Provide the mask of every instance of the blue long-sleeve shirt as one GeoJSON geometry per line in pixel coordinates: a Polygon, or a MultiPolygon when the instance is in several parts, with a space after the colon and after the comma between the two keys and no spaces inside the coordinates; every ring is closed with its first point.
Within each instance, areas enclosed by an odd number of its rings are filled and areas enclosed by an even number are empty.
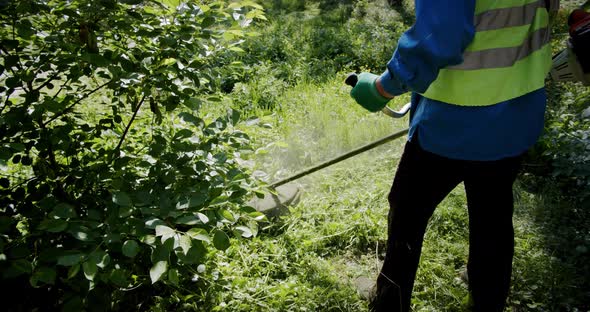
{"type": "MultiPolygon", "coordinates": [[[[461,106],[449,104],[424,97],[418,94],[425,92],[438,75],[439,70],[447,66],[462,63],[462,53],[473,39],[475,32],[474,20],[475,0],[430,1],[426,0],[415,0],[416,20],[415,24],[399,38],[397,47],[381,78],[383,89],[393,95],[399,95],[409,91],[413,92],[409,137],[409,141],[417,137],[422,148],[428,151],[448,158],[470,160],[495,160],[522,154],[535,143],[543,129],[546,95],[543,88],[522,96],[490,106],[461,106]]],[[[464,92],[477,92],[477,90],[467,90],[464,92]]]]}

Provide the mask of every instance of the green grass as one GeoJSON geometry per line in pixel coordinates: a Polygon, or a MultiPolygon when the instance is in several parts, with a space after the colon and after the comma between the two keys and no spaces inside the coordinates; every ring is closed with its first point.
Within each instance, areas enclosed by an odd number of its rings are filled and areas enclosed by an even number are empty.
{"type": "MultiPolygon", "coordinates": [[[[232,311],[367,311],[367,303],[359,298],[354,287],[354,280],[359,276],[377,277],[385,251],[388,204],[386,198],[405,142],[402,138],[295,181],[303,192],[301,203],[290,207],[290,214],[266,224],[255,238],[236,241],[228,251],[216,253],[215,260],[224,286],[208,291],[212,306],[202,310],[232,311]]],[[[407,127],[408,119],[394,120],[379,113],[371,114],[355,104],[348,94],[351,89],[343,84],[345,72],[328,79],[303,79],[294,87],[275,78],[277,69],[292,65],[283,62],[258,65],[262,76],[238,86],[237,97],[231,105],[244,107],[244,103],[261,103],[274,109],[268,110],[253,105],[247,106],[248,119],[240,128],[251,136],[254,148],[250,154],[243,155],[255,176],[269,184],[362,145],[407,127]]],[[[518,180],[515,186],[515,238],[516,242],[512,288],[507,311],[590,311],[590,212],[566,200],[548,183],[531,193],[530,178],[518,180]]],[[[467,294],[467,287],[459,278],[459,272],[464,268],[468,254],[468,219],[464,190],[461,184],[448,195],[435,212],[428,227],[413,296],[413,311],[463,311],[462,303],[467,294]]],[[[411,1],[406,1],[400,13],[404,21],[411,22],[411,1]]],[[[390,105],[397,108],[410,100],[407,95],[395,99],[390,105]]]]}
{"type": "MultiPolygon", "coordinates": [[[[367,305],[356,294],[353,282],[359,276],[376,277],[383,257],[386,238],[387,195],[405,139],[400,139],[295,181],[304,192],[301,202],[290,209],[290,214],[265,226],[254,239],[238,241],[227,253],[217,253],[218,269],[228,284],[214,296],[218,311],[367,311],[367,305]]],[[[250,154],[253,170],[265,170],[265,177],[270,182],[393,132],[406,126],[407,119],[395,120],[381,114],[371,114],[356,106],[348,96],[349,88],[342,84],[341,76],[322,84],[304,84],[288,89],[281,98],[281,109],[243,128],[251,135],[257,151],[250,154]]],[[[559,258],[560,246],[570,234],[567,225],[551,218],[564,216],[567,211],[567,203],[561,203],[566,212],[555,212],[556,204],[547,192],[535,195],[525,192],[522,187],[517,187],[515,220],[516,244],[513,285],[508,311],[586,311],[588,299],[587,284],[580,276],[585,253],[570,253],[570,258],[559,258]],[[557,223],[561,225],[560,232],[549,238],[546,231],[557,223]]],[[[423,253],[414,291],[413,311],[462,311],[461,303],[467,294],[466,286],[457,278],[467,259],[468,243],[466,200],[461,184],[440,204],[431,220],[424,244],[423,253]]],[[[399,98],[392,106],[404,104],[408,98],[399,98]]]]}

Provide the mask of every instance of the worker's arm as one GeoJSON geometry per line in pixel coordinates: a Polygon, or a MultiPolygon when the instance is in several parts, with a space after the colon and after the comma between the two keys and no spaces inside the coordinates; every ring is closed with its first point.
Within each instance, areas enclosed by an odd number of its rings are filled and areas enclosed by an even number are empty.
{"type": "Polygon", "coordinates": [[[387,70],[376,80],[376,87],[380,94],[385,97],[395,96],[410,91],[421,93],[425,92],[438,75],[439,70],[447,66],[461,63],[463,51],[473,39],[475,32],[473,23],[475,8],[475,0],[450,0],[444,1],[416,0],[416,23],[400,37],[397,47],[392,58],[387,65],[387,70]]]}

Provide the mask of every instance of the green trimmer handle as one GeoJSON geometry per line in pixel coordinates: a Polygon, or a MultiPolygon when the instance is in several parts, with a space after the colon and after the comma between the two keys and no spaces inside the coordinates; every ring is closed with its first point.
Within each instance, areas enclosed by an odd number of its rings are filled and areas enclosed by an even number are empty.
{"type": "MultiPolygon", "coordinates": [[[[403,117],[409,112],[411,107],[411,103],[406,103],[400,110],[396,111],[386,106],[382,109],[382,113],[393,118],[401,118],[403,117]]],[[[346,84],[354,88],[356,85],[358,81],[358,77],[356,73],[350,73],[345,80],[345,84],[346,84]]]]}

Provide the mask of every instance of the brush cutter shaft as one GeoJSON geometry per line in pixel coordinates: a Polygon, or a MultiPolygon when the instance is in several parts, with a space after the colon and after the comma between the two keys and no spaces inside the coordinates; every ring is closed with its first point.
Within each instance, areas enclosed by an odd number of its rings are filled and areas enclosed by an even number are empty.
{"type": "Polygon", "coordinates": [[[363,146],[337,157],[322,163],[310,168],[304,170],[294,175],[284,179],[278,181],[270,185],[271,188],[275,188],[279,186],[295,180],[332,165],[374,148],[396,139],[401,137],[408,133],[408,129],[404,129],[395,133],[363,146]]]}

